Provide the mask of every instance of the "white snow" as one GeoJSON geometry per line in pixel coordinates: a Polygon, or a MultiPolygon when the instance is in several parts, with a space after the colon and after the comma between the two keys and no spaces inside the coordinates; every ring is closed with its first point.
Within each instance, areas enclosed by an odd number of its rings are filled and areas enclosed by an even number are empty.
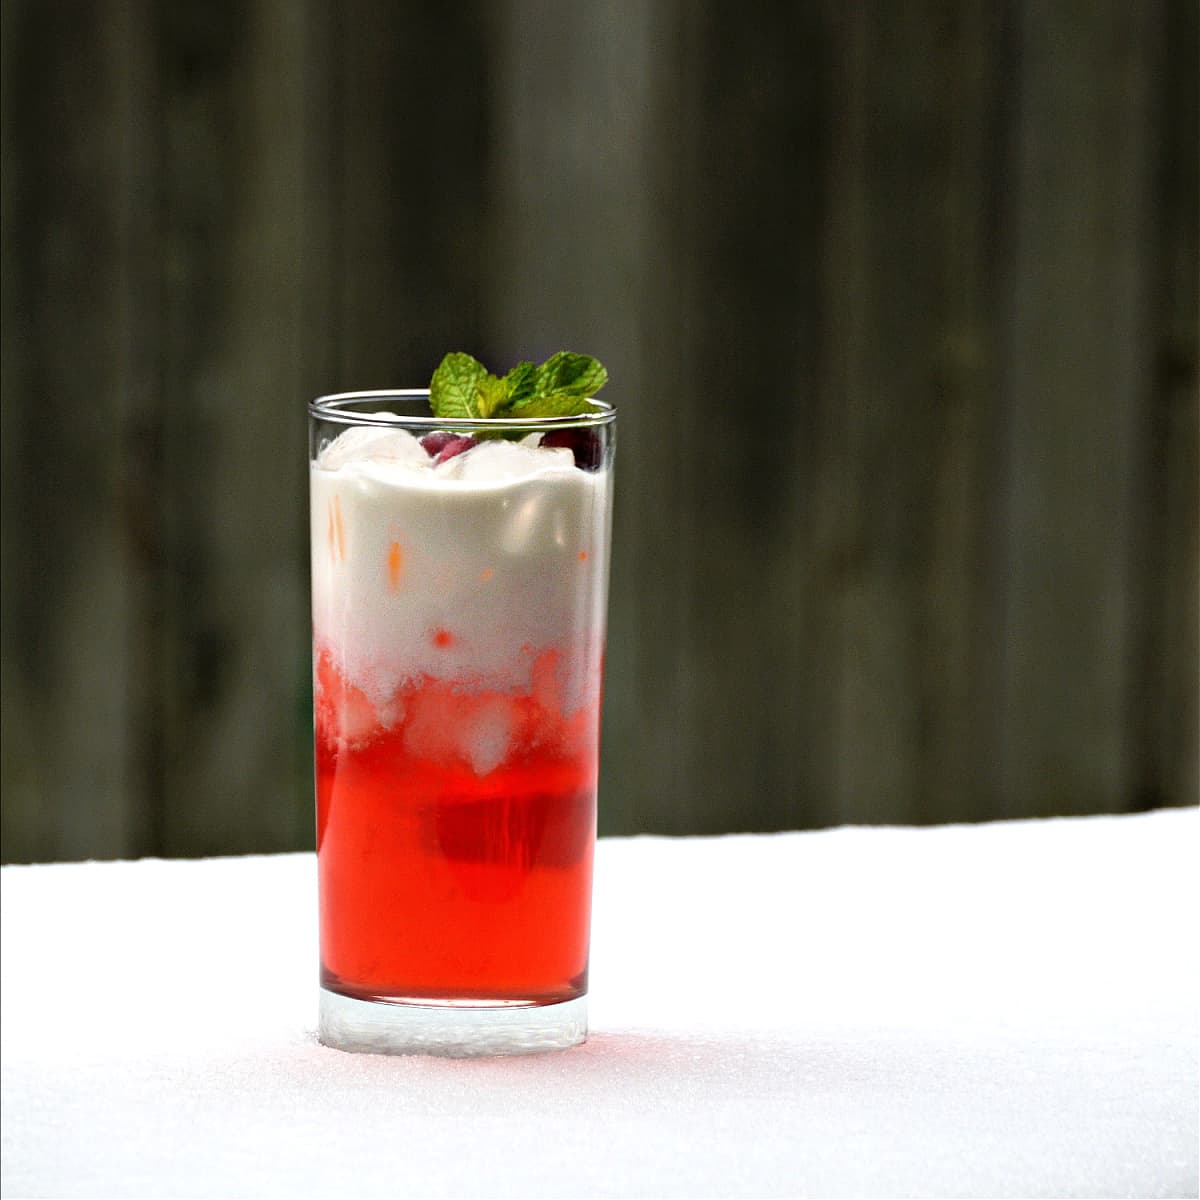
{"type": "Polygon", "coordinates": [[[526,1058],[473,1061],[347,1055],[316,1044],[316,869],[312,855],[5,868],[0,874],[2,1138],[0,1185],[5,1196],[953,1196],[1196,1196],[1199,951],[1194,888],[1200,820],[1195,809],[1143,815],[916,829],[865,828],[753,837],[602,840],[597,851],[589,1042],[576,1050],[526,1058]]]}

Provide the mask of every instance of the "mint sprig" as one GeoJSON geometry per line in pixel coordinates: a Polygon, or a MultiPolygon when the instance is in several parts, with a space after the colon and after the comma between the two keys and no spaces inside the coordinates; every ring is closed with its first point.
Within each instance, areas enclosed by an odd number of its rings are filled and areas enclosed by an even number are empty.
{"type": "Polygon", "coordinates": [[[590,399],[607,383],[607,371],[595,358],[561,350],[538,367],[529,362],[520,362],[502,377],[495,376],[469,354],[458,352],[447,354],[434,372],[430,386],[430,406],[435,416],[442,419],[541,418],[586,415],[602,409],[590,399]]]}

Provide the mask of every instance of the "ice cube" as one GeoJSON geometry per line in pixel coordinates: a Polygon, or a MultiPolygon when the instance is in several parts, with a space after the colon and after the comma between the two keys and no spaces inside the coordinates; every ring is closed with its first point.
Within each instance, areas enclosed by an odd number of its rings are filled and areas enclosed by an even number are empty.
{"type": "Polygon", "coordinates": [[[574,468],[574,456],[569,449],[546,449],[503,440],[488,440],[440,465],[436,470],[440,476],[476,483],[497,483],[534,476],[547,471],[570,470],[574,468]]]}
{"type": "Polygon", "coordinates": [[[514,709],[511,701],[496,697],[484,702],[460,732],[462,747],[475,773],[481,777],[489,774],[507,758],[514,727],[514,709]]]}
{"type": "Polygon", "coordinates": [[[372,426],[351,428],[342,433],[321,452],[317,460],[319,468],[335,470],[355,462],[398,462],[406,465],[427,467],[429,463],[428,455],[416,437],[406,430],[372,426]]]}

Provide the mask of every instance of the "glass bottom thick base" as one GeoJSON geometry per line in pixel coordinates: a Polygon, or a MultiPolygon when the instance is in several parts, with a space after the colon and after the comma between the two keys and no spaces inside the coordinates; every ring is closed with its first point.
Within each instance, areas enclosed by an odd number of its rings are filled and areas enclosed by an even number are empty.
{"type": "Polygon", "coordinates": [[[465,1057],[526,1054],[560,1050],[582,1043],[587,1035],[587,996],[549,1005],[488,1007],[450,1004],[434,1005],[351,998],[322,987],[320,995],[318,1040],[324,1045],[350,1052],[465,1057]]]}

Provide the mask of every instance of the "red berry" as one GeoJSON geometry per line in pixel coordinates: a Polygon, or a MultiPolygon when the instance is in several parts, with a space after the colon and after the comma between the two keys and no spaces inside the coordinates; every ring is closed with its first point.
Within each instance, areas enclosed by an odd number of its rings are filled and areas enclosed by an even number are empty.
{"type": "Polygon", "coordinates": [[[435,456],[445,447],[447,443],[454,439],[455,435],[448,431],[440,430],[428,434],[420,439],[420,443],[430,456],[435,456]]]}
{"type": "Polygon", "coordinates": [[[447,431],[435,431],[420,439],[422,447],[434,458],[435,466],[469,449],[476,444],[476,439],[469,435],[457,435],[447,431]]]}
{"type": "Polygon", "coordinates": [[[549,432],[542,437],[540,444],[545,447],[566,448],[572,450],[577,467],[587,470],[595,470],[600,467],[602,458],[602,449],[599,435],[593,430],[582,428],[569,428],[549,432]]]}

